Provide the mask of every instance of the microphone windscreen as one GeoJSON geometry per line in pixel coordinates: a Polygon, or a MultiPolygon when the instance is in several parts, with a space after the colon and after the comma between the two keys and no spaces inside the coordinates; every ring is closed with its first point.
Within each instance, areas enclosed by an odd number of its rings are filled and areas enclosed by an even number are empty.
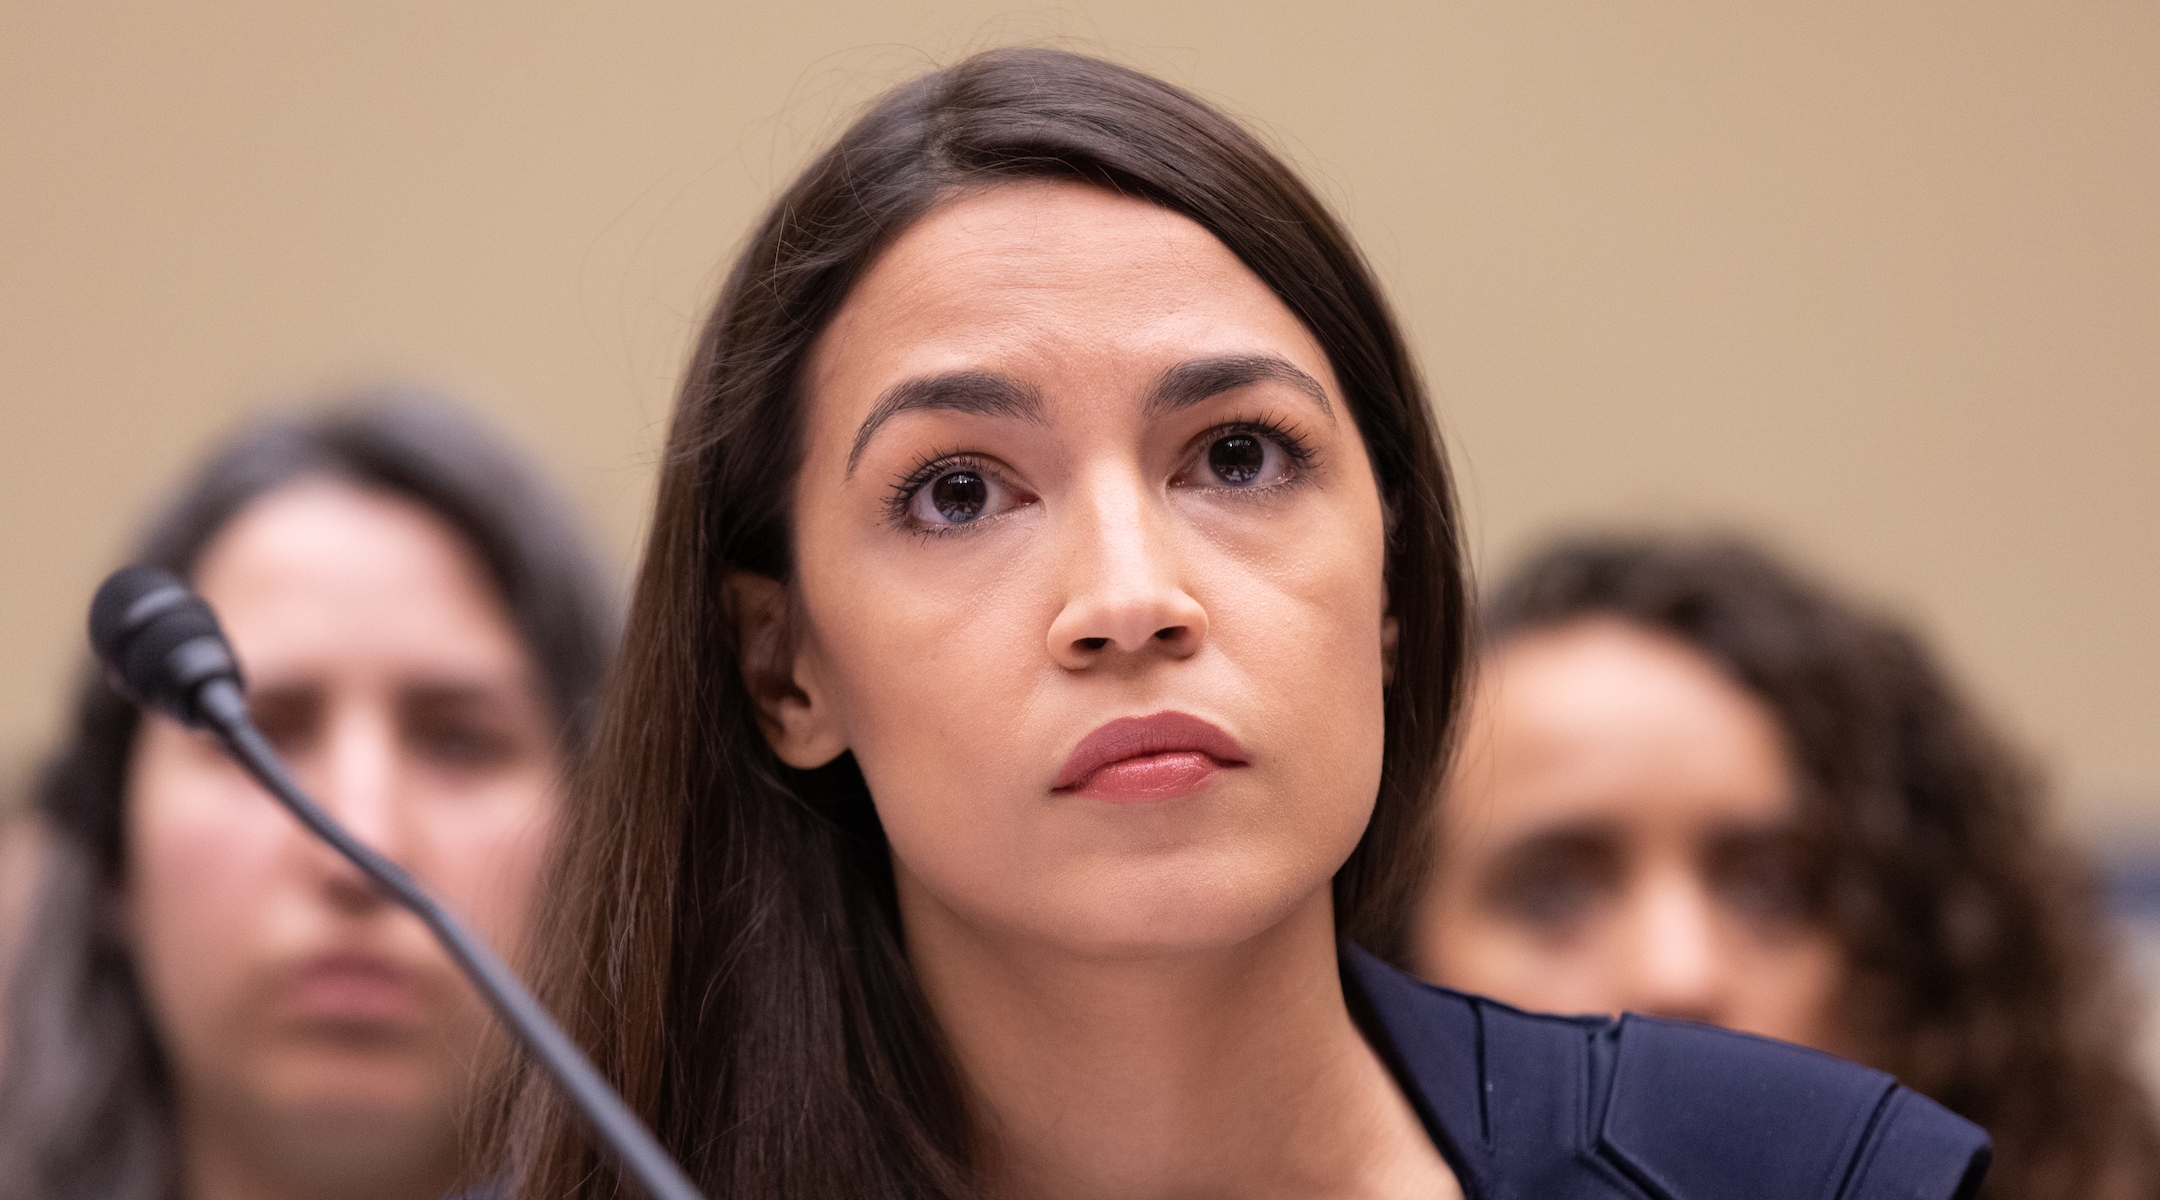
{"type": "Polygon", "coordinates": [[[89,612],[89,637],[99,660],[116,668],[131,636],[159,613],[185,601],[189,594],[188,587],[170,572],[156,567],[137,565],[120,568],[107,578],[95,595],[89,612]]]}
{"type": "Polygon", "coordinates": [[[140,703],[160,709],[192,725],[198,722],[195,700],[199,687],[211,677],[239,678],[229,647],[211,609],[172,573],[156,568],[134,565],[115,572],[100,588],[91,605],[89,624],[92,645],[119,689],[140,703]]]}

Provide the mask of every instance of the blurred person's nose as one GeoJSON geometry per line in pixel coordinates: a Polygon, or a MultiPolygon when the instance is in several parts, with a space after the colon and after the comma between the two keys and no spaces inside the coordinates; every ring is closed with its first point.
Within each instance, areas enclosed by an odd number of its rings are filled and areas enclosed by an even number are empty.
{"type": "Polygon", "coordinates": [[[1676,864],[1651,871],[1635,885],[1624,909],[1625,934],[1620,1008],[1649,1015],[1721,1024],[1729,1003],[1732,966],[1722,949],[1717,909],[1710,891],[1694,872],[1676,864]]]}
{"type": "MultiPolygon", "coordinates": [[[[396,716],[388,704],[344,697],[330,707],[315,763],[312,798],[356,839],[400,864],[407,862],[406,822],[400,799],[404,774],[396,716]]],[[[371,883],[335,850],[304,832],[319,881],[343,908],[370,907],[382,900],[371,883]]]]}

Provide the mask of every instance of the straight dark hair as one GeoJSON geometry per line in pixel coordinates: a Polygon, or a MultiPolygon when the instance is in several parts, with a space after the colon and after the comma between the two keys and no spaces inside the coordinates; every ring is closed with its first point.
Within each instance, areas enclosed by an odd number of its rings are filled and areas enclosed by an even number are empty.
{"type": "MultiPolygon", "coordinates": [[[[781,765],[759,730],[721,583],[734,570],[791,578],[790,498],[801,457],[803,361],[855,282],[900,232],[955,195],[1017,179],[1070,180],[1141,199],[1192,219],[1215,236],[1282,299],[1324,346],[1370,455],[1388,517],[1387,595],[1401,635],[1386,701],[1383,775],[1370,828],[1333,882],[1339,933],[1391,957],[1422,872],[1430,799],[1453,719],[1465,651],[1465,590],[1454,501],[1438,435],[1409,355],[1361,255],[1317,198],[1249,132],[1186,92],[1121,66],[1052,49],[1001,49],[889,91],[778,199],[735,264],[700,342],[676,408],[650,539],[595,760],[572,812],[544,987],[565,1022],[710,1195],[734,1197],[956,1197],[974,1191],[966,1102],[902,950],[887,841],[851,756],[809,773],[781,765]]],[[[525,1196],[612,1196],[618,1186],[543,1085],[530,1082],[507,1143],[525,1196]]]]}
{"type": "Polygon", "coordinates": [[[1715,663],[1771,710],[1786,736],[1802,781],[1802,814],[1820,850],[1822,913],[1853,974],[1840,1019],[1863,1059],[1989,1130],[1996,1157],[1981,1195],[2002,1200],[2123,1200],[2160,1195],[2160,1132],[2149,1095],[2132,1067],[2137,1012],[2115,961],[2094,882],[2080,858],[2044,832],[2037,777],[1963,698],[1923,642],[1896,620],[1863,610],[1748,542],[1733,538],[1588,535],[1552,544],[1509,575],[1484,613],[1489,644],[1592,617],[1616,618],[1681,640],[1715,663]]]}
{"type": "MultiPolygon", "coordinates": [[[[34,811],[46,826],[47,851],[7,1011],[7,1055],[0,1076],[0,1200],[159,1200],[174,1193],[171,1083],[128,947],[112,919],[112,898],[126,871],[124,795],[139,711],[86,669],[63,746],[47,762],[34,787],[34,811]]],[[[614,635],[612,593],[565,507],[537,474],[437,396],[402,388],[339,397],[324,413],[249,425],[219,448],[163,510],[131,560],[158,565],[189,578],[206,549],[234,518],[258,499],[305,478],[328,477],[416,502],[448,523],[478,555],[545,687],[568,758],[585,742],[614,635]]]]}

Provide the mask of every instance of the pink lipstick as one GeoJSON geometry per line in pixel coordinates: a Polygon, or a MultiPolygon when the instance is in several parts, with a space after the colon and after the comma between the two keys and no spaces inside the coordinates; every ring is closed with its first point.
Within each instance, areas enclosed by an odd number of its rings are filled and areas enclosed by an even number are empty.
{"type": "Polygon", "coordinates": [[[1076,747],[1052,784],[1055,792],[1091,797],[1117,803],[1140,803],[1178,798],[1196,792],[1223,769],[1248,765],[1250,760],[1241,746],[1222,730],[1205,720],[1179,712],[1161,712],[1150,716],[1114,720],[1093,731],[1076,747]]]}
{"type": "Polygon", "coordinates": [[[306,1019],[366,1023],[414,1021],[421,1016],[422,1000],[418,982],[411,973],[381,958],[359,953],[330,953],[310,961],[291,977],[289,994],[296,1013],[306,1019]]]}

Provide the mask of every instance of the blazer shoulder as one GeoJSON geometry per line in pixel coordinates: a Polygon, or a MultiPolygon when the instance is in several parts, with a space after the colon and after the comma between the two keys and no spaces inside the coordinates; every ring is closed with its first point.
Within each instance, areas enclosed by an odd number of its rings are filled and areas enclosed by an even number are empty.
{"type": "Polygon", "coordinates": [[[1630,1015],[1619,1019],[1540,1015],[1415,980],[1352,946],[1343,963],[1440,1146],[1475,1200],[1553,1197],[1707,1200],[1743,1195],[1764,1200],[1965,1200],[1975,1194],[1989,1157],[1985,1133],[1883,1074],[1813,1050],[1707,1026],[1630,1015]]]}
{"type": "Polygon", "coordinates": [[[1991,1153],[1986,1133],[1884,1074],[1817,1051],[1712,1027],[1629,1015],[1615,1025],[1612,1076],[1600,1130],[1601,1149],[1673,1199],[1764,1193],[1764,1181],[1778,1181],[1775,1194],[1826,1200],[1873,1200],[1892,1197],[1964,1200],[1976,1194],[1991,1153]]]}

